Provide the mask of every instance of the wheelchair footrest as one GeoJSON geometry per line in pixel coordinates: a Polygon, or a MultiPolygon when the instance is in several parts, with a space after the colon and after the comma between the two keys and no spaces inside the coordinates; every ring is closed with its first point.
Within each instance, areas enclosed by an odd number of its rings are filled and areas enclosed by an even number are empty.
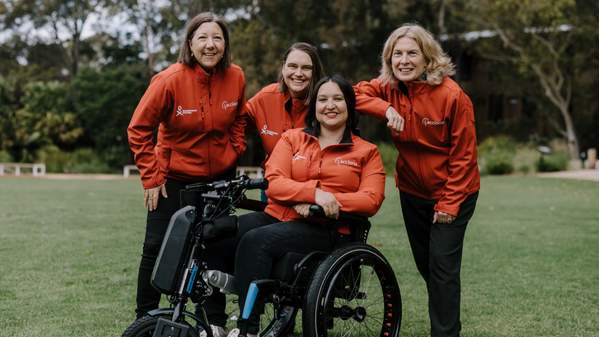
{"type": "Polygon", "coordinates": [[[154,332],[153,337],[188,337],[188,331],[190,327],[187,325],[171,321],[163,318],[159,318],[154,332]]]}

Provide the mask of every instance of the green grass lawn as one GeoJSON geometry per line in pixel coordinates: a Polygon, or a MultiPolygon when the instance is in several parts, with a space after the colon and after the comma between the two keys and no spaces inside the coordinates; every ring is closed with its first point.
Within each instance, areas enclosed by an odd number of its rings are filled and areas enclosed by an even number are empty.
{"type": "MultiPolygon", "coordinates": [[[[119,336],[133,318],[137,269],[145,225],[140,184],[134,180],[97,181],[85,180],[62,181],[25,178],[1,178],[0,186],[0,337],[119,336]]],[[[575,336],[586,337],[599,336],[599,183],[525,177],[484,177],[477,208],[466,235],[462,274],[462,337],[514,336],[575,336]]],[[[374,219],[369,242],[380,249],[392,263],[401,286],[404,306],[402,336],[428,336],[427,298],[424,285],[415,268],[405,233],[396,191],[389,185],[387,197],[382,209],[374,219]]]]}

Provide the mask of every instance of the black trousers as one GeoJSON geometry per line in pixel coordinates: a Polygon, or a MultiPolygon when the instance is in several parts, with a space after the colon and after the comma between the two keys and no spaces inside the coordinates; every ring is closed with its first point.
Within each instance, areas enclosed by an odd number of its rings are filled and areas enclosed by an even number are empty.
{"type": "Polygon", "coordinates": [[[468,222],[474,213],[478,192],[469,195],[462,204],[458,215],[452,223],[446,224],[432,223],[434,212],[435,200],[427,200],[415,197],[406,193],[400,192],[402,211],[409,240],[416,265],[427,286],[429,310],[432,337],[458,337],[461,329],[460,316],[460,275],[463,241],[468,222]]]}
{"type": "MultiPolygon", "coordinates": [[[[262,212],[258,212],[239,217],[239,225],[248,228],[254,228],[243,234],[237,248],[235,260],[235,282],[239,295],[239,304],[241,313],[245,304],[245,300],[250,283],[255,280],[270,278],[274,262],[282,257],[288,252],[306,254],[316,250],[325,251],[331,250],[339,241],[345,239],[338,235],[333,227],[321,224],[315,224],[299,221],[280,222],[276,219],[262,212]]],[[[263,310],[263,301],[257,300],[252,314],[247,321],[242,320],[238,321],[239,328],[245,325],[248,333],[257,334],[259,326],[259,317],[263,310]]]]}
{"type": "MultiPolygon", "coordinates": [[[[188,205],[190,200],[181,200],[180,192],[186,185],[192,183],[177,181],[172,179],[168,179],[165,185],[168,197],[165,198],[160,195],[157,209],[147,213],[146,229],[138,275],[138,280],[136,302],[136,317],[140,318],[149,311],[158,308],[161,295],[151,284],[151,275],[163,240],[171,217],[174,213],[183,206],[188,205]]],[[[214,320],[217,324],[226,322],[226,316],[224,313],[226,302],[225,295],[219,292],[215,292],[207,301],[207,307],[213,309],[213,312],[208,312],[209,319],[214,320]]],[[[233,269],[232,258],[227,260],[227,256],[217,256],[209,254],[212,258],[210,268],[231,272],[233,269]]],[[[212,180],[227,179],[234,177],[235,169],[233,169],[212,180]]]]}

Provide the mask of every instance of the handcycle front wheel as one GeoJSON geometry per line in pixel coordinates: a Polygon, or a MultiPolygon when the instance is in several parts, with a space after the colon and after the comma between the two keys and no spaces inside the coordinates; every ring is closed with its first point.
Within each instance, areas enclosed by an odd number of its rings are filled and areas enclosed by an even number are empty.
{"type": "MultiPolygon", "coordinates": [[[[159,317],[167,317],[165,316],[145,316],[134,321],[123,333],[122,337],[152,337],[154,333],[159,317]]],[[[187,337],[198,337],[198,335],[192,326],[190,324],[190,328],[188,332],[187,337]]]]}
{"type": "Polygon", "coordinates": [[[302,323],[304,336],[315,337],[339,336],[384,337],[398,337],[401,325],[401,294],[395,275],[389,263],[379,251],[373,247],[362,243],[353,243],[336,250],[319,265],[312,278],[305,297],[304,308],[302,312],[302,323]]]}

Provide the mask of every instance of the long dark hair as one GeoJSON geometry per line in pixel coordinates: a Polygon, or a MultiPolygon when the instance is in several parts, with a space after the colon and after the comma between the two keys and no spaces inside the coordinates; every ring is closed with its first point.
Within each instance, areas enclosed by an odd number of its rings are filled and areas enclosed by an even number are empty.
{"type": "Polygon", "coordinates": [[[352,133],[357,135],[359,134],[358,129],[359,116],[356,112],[355,108],[356,102],[355,93],[353,89],[352,84],[339,74],[335,74],[331,76],[326,76],[321,79],[315,84],[314,89],[310,97],[308,113],[304,124],[318,136],[320,132],[320,125],[316,118],[316,103],[319,89],[324,83],[332,82],[337,84],[343,94],[346,104],[348,115],[346,123],[346,129],[349,129],[352,133]]]}
{"type": "Polygon", "coordinates": [[[222,58],[216,66],[216,71],[223,71],[231,65],[231,60],[229,36],[229,32],[226,24],[223,19],[210,12],[204,12],[197,15],[188,21],[184,38],[181,44],[178,60],[179,63],[185,64],[191,67],[198,63],[191,50],[189,44],[196,30],[204,23],[209,22],[213,22],[218,24],[223,32],[225,43],[225,50],[222,58]]]}
{"type": "Polygon", "coordinates": [[[288,88],[285,82],[282,74],[282,70],[290,53],[295,50],[301,51],[307,54],[310,58],[312,62],[312,76],[305,101],[306,105],[308,103],[311,96],[314,90],[316,82],[320,79],[323,74],[323,66],[316,47],[308,43],[302,42],[297,42],[292,44],[283,55],[282,59],[281,68],[279,71],[278,81],[279,85],[279,90],[284,93],[288,91],[288,88]]]}

